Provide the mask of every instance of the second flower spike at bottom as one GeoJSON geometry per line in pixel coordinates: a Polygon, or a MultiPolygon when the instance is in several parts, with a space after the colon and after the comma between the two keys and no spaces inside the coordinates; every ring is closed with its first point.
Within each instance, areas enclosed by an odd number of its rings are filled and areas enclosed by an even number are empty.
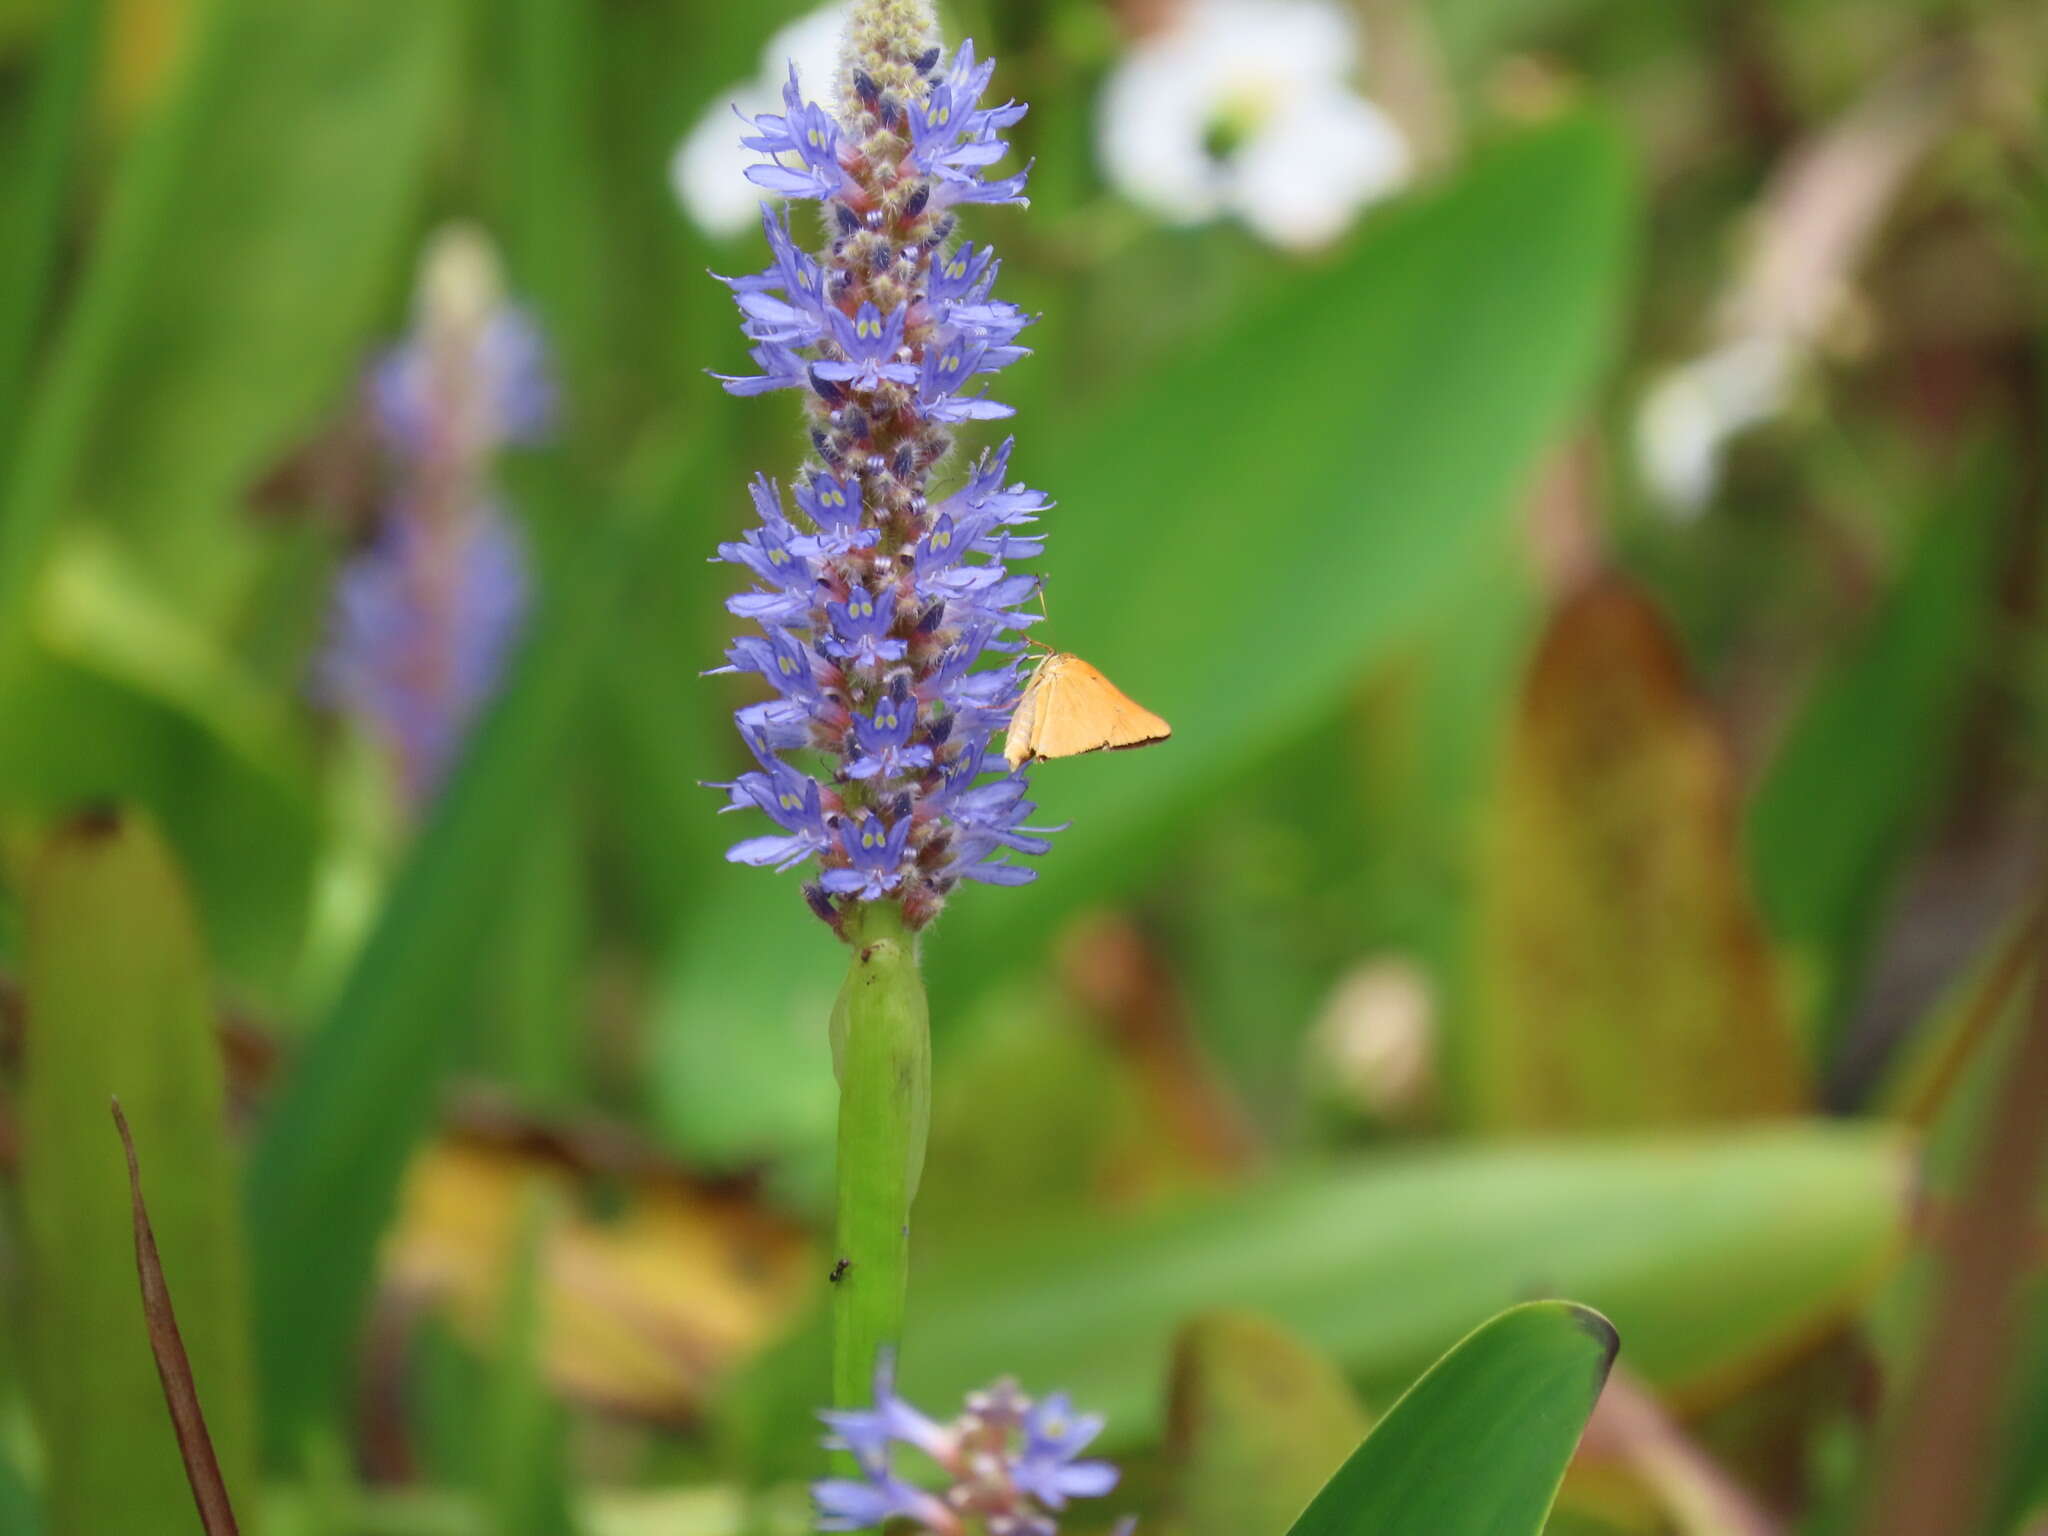
{"type": "MultiPolygon", "coordinates": [[[[828,1479],[813,1485],[821,1531],[855,1531],[880,1527],[892,1519],[909,1519],[934,1536],[1059,1536],[1058,1515],[1072,1499],[1104,1496],[1118,1484],[1118,1470],[1106,1461],[1080,1459],[1104,1426],[1101,1416],[1075,1413],[1064,1392],[1033,1400],[1008,1379],[968,1397],[961,1414],[948,1423],[935,1422],[894,1393],[892,1363],[885,1357],[877,1369],[873,1406],[864,1410],[823,1412],[820,1416],[832,1430],[827,1447],[853,1454],[862,1476],[828,1479]],[[892,1468],[892,1449],[909,1446],[933,1465],[935,1489],[892,1468]]],[[[1128,1520],[1118,1528],[1121,1536],[1133,1527],[1128,1520]]]]}

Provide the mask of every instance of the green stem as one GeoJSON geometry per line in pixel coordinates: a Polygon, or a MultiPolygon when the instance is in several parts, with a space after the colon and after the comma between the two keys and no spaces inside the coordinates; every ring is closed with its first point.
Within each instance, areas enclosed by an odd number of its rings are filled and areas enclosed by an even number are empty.
{"type": "Polygon", "coordinates": [[[910,1209],[921,1173],[929,1122],[930,1062],[928,1007],[911,937],[895,904],[868,904],[847,920],[855,956],[831,1018],[832,1044],[841,1093],[838,1135],[838,1233],[833,1304],[833,1390],[836,1405],[855,1408],[870,1402],[876,1354],[901,1340],[907,1284],[910,1209]]]}

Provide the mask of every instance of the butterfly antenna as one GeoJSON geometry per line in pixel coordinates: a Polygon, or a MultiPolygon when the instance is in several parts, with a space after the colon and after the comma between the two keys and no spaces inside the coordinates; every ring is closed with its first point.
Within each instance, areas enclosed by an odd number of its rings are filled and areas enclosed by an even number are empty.
{"type": "MultiPolygon", "coordinates": [[[[1050,655],[1055,653],[1054,648],[1030,634],[1028,630],[1023,632],[1023,638],[1028,646],[1035,646],[1050,655]]],[[[1039,600],[1042,616],[1049,621],[1049,609],[1047,605],[1044,587],[1040,585],[1036,594],[1039,600]]]]}

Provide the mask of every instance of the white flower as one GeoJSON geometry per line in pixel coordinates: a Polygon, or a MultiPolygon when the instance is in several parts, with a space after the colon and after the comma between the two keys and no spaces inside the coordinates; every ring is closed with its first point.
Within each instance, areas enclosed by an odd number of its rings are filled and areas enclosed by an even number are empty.
{"type": "Polygon", "coordinates": [[[1690,517],[1704,508],[1718,484],[1722,457],[1728,443],[1744,430],[1777,414],[1787,401],[1798,351],[1783,335],[1759,334],[1739,338],[1661,375],[1646,395],[1637,421],[1637,456],[1643,475],[1654,492],[1674,513],[1690,517]]]}
{"type": "Polygon", "coordinates": [[[1192,224],[1234,214],[1270,243],[1296,249],[1323,246],[1341,234],[1362,207],[1403,185],[1412,170],[1409,147],[1397,125],[1348,84],[1361,58],[1362,42],[1351,16],[1331,0],[1187,0],[1167,28],[1138,42],[1117,65],[1104,88],[1098,127],[1099,152],[1107,178],[1129,198],[1173,223],[1192,224]]]}
{"type": "Polygon", "coordinates": [[[749,129],[734,116],[734,109],[748,117],[781,110],[781,93],[793,61],[802,87],[814,99],[827,90],[838,66],[840,44],[851,8],[850,0],[836,0],[778,30],[763,49],[759,76],[736,84],[715,99],[675,152],[670,167],[671,183],[687,214],[708,234],[723,238],[744,232],[758,220],[760,203],[774,198],[746,179],[745,170],[761,158],[738,142],[749,129]]]}

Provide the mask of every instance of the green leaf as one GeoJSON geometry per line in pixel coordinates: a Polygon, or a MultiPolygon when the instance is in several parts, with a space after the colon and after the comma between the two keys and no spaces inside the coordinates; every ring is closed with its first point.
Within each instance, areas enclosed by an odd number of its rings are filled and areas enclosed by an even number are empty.
{"type": "Polygon", "coordinates": [[[566,1460],[567,1414],[551,1395],[545,1371],[547,1244],[557,1214],[558,1194],[537,1178],[522,1192],[517,1249],[499,1309],[496,1357],[486,1410],[486,1503],[496,1536],[569,1536],[574,1531],[566,1460]]]}
{"type": "Polygon", "coordinates": [[[1168,1412],[1168,1455],[1174,1467],[1173,1503],[1186,1536],[1255,1536],[1282,1531],[1347,1458],[1367,1428],[1366,1414],[1340,1371],[1285,1330],[1256,1314],[1217,1311],[1189,1320],[1176,1340],[1168,1412]]]}
{"type": "Polygon", "coordinates": [[[0,1456],[0,1528],[17,1536],[41,1536],[45,1529],[39,1504],[35,1496],[9,1459],[0,1456]]]}
{"type": "Polygon", "coordinates": [[[21,640],[22,604],[60,520],[87,506],[148,554],[152,574],[195,612],[217,613],[244,577],[257,547],[237,508],[263,462],[341,390],[364,351],[366,329],[384,298],[458,61],[465,0],[370,0],[334,7],[223,0],[202,9],[171,96],[128,157],[11,474],[0,538],[0,655],[21,640]]]}
{"type": "Polygon", "coordinates": [[[9,204],[0,218],[0,348],[0,461],[11,459],[40,328],[44,323],[57,257],[67,229],[71,170],[84,119],[103,29],[104,0],[72,0],[58,11],[40,59],[18,167],[10,177],[9,204]]]}
{"type": "Polygon", "coordinates": [[[137,1291],[132,1210],[121,1144],[107,1124],[109,1100],[121,1098],[143,1157],[157,1171],[151,1209],[165,1277],[179,1299],[179,1322],[229,1489],[254,1491],[253,1433],[244,1266],[210,978],[183,886],[153,826],[134,814],[110,811],[79,817],[52,836],[26,881],[24,968],[29,1024],[25,1050],[22,1185],[29,1263],[33,1402],[48,1464],[44,1503],[54,1532],[160,1530],[166,1510],[192,1507],[137,1291]]]}
{"type": "Polygon", "coordinates": [[[1907,1148],[1896,1136],[1869,1129],[1805,1126],[1734,1134],[1439,1151],[1297,1176],[1233,1195],[1111,1223],[1076,1220],[957,1250],[927,1224],[931,1256],[919,1270],[919,1307],[904,1359],[907,1396],[939,1403],[1027,1363],[1031,1386],[1059,1386],[1108,1418],[1113,1439],[1142,1442],[1157,1423],[1158,1405],[1148,1386],[1164,1372],[1176,1320],[1215,1306],[1255,1308],[1300,1335],[1372,1391],[1397,1388],[1455,1339],[1465,1322],[1537,1291],[1565,1291],[1601,1308],[1629,1336],[1632,1367],[1652,1385],[1698,1396],[1723,1396],[1784,1351],[1810,1340],[1863,1301],[1889,1268],[1906,1215],[1907,1148]]]}
{"type": "Polygon", "coordinates": [[[1971,669],[1991,607],[1988,563],[1995,548],[1995,513],[2003,502],[1981,472],[1930,516],[1902,573],[1866,629],[1813,692],[1772,761],[1754,798],[1747,826],[1749,859],[1761,907],[1774,932],[1817,972],[1823,1000],[1820,1039],[1829,1040],[1898,861],[1905,853],[1959,740],[1953,725],[1970,687],[1971,669]]]}
{"type": "Polygon", "coordinates": [[[1803,1054],[1779,995],[1774,960],[1748,896],[1737,843],[1735,767],[1661,612],[1632,582],[1610,575],[1562,600],[1529,666],[1504,751],[1482,859],[1470,1061],[1480,1124],[1502,1130],[1611,1129],[1787,1115],[1807,1101],[1803,1054]]]}
{"type": "Polygon", "coordinates": [[[1532,1536],[1542,1530],[1568,1464],[1620,1346],[1614,1328],[1597,1312],[1568,1302],[1539,1302],[1512,1308],[1469,1335],[1408,1391],[1293,1526],[1292,1536],[1532,1536]]]}
{"type": "Polygon", "coordinates": [[[1045,823],[1072,822],[1034,887],[963,897],[931,953],[942,975],[1008,952],[1073,904],[1137,880],[1190,801],[1304,726],[1429,618],[1439,600],[1489,554],[1537,456],[1579,404],[1605,356],[1626,286],[1632,199],[1623,151],[1603,124],[1575,120],[1489,155],[1445,191],[1390,213],[1342,259],[1285,285],[1273,300],[1199,342],[1167,373],[1060,434],[1057,423],[1031,424],[1020,434],[1016,471],[1057,498],[1044,569],[1054,642],[1084,655],[1176,729],[1172,741],[1148,751],[1046,765],[1032,779],[1045,823]]]}
{"type": "Polygon", "coordinates": [[[491,926],[483,920],[520,854],[526,828],[547,795],[577,727],[592,668],[624,582],[641,553],[652,515],[673,502],[669,463],[662,462],[657,487],[623,498],[616,520],[588,544],[552,594],[520,655],[506,690],[483,722],[435,809],[340,996],[308,1045],[265,1126],[250,1173],[249,1207],[255,1242],[259,1358],[270,1397],[266,1424],[272,1456],[295,1456],[305,1431],[336,1405],[372,1275],[375,1248],[407,1160],[432,1123],[440,1087],[459,1049],[464,1009],[491,926]]]}
{"type": "Polygon", "coordinates": [[[104,651],[69,658],[39,648],[19,656],[0,713],[0,796],[15,808],[53,817],[82,802],[115,800],[138,804],[158,820],[174,845],[198,900],[210,948],[243,984],[274,991],[298,952],[318,829],[304,786],[279,772],[279,764],[209,725],[233,714],[233,698],[216,694],[208,714],[198,716],[132,684],[104,651]]]}

